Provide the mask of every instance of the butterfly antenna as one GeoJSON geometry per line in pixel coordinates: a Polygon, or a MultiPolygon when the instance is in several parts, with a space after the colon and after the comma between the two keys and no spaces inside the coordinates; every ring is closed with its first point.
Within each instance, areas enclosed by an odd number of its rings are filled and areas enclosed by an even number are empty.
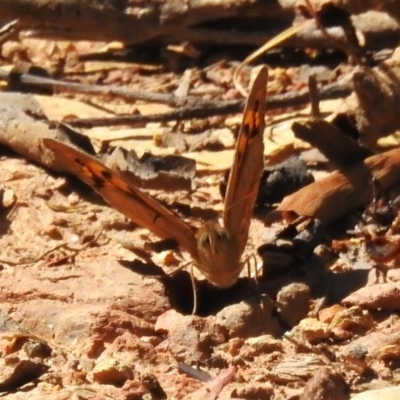
{"type": "Polygon", "coordinates": [[[255,281],[259,290],[258,270],[257,269],[257,260],[255,255],[253,254],[255,253],[251,253],[245,260],[243,264],[245,264],[247,269],[248,277],[251,278],[249,279],[254,278],[255,281]],[[252,263],[254,267],[254,277],[252,276],[251,271],[252,263]]]}
{"type": "MultiPolygon", "coordinates": [[[[254,195],[255,191],[253,191],[248,194],[235,202],[229,207],[225,209],[219,214],[223,214],[227,211],[236,206],[246,199],[246,198],[254,195]]],[[[258,189],[256,190],[257,194],[258,194],[258,189]]]]}
{"type": "Polygon", "coordinates": [[[252,196],[254,193],[255,192],[251,192],[234,203],[229,207],[218,213],[217,217],[214,219],[213,224],[215,224],[220,217],[227,211],[239,204],[245,199],[248,197],[252,196]]]}
{"type": "Polygon", "coordinates": [[[193,264],[191,261],[180,266],[176,269],[175,270],[168,274],[168,276],[173,276],[178,272],[190,265],[190,268],[189,273],[191,281],[193,292],[193,307],[192,314],[190,315],[195,315],[197,310],[198,301],[197,300],[197,292],[196,283],[194,277],[194,273],[193,264]]]}
{"type": "Polygon", "coordinates": [[[219,220],[217,219],[221,218],[224,213],[224,211],[222,211],[218,213],[213,222],[213,225],[215,225],[215,223],[219,220]]]}

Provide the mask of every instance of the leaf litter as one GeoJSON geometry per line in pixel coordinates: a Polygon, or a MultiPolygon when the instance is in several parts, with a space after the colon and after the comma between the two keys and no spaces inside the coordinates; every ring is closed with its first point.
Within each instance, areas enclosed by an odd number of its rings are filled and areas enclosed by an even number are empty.
{"type": "MultiPolygon", "coordinates": [[[[365,211],[377,198],[390,209],[397,194],[399,149],[366,155],[335,172],[341,155],[327,154],[321,170],[310,162],[309,171],[317,182],[304,181],[302,189],[295,185],[288,197],[263,197],[261,191],[248,249],[254,254],[269,232],[275,232],[263,254],[263,269],[255,286],[250,284],[245,271],[237,286],[222,293],[199,281],[197,288],[201,307],[199,316],[191,316],[190,277],[186,271],[173,272],[182,263],[175,247],[155,246],[160,240],[105,205],[103,200],[73,177],[57,182],[64,168],[51,163],[38,143],[42,137],[64,138],[89,146],[79,134],[88,135],[97,150],[106,151],[116,146],[118,168],[131,172],[138,159],[148,152],[154,156],[149,168],[157,183],[143,184],[142,177],[133,178],[159,200],[196,224],[218,218],[221,208],[220,187],[224,172],[231,164],[239,116],[208,121],[210,131],[224,128],[231,140],[219,141],[218,150],[208,148],[208,136],[192,151],[190,145],[161,141],[164,134],[195,138],[197,129],[195,121],[183,124],[168,122],[148,123],[145,127],[99,128],[77,128],[78,133],[70,133],[52,121],[68,122],[71,117],[88,118],[135,112],[146,114],[169,112],[169,105],[147,104],[124,105],[116,98],[103,101],[89,95],[64,96],[61,92],[50,95],[22,95],[2,93],[4,105],[0,117],[5,124],[0,135],[0,143],[16,153],[4,151],[0,161],[5,193],[15,194],[0,213],[5,228],[1,234],[1,314],[13,324],[4,324],[0,338],[1,360],[3,364],[0,387],[13,400],[21,389],[39,398],[70,398],[74,395],[134,399],[150,393],[161,398],[268,398],[329,398],[323,387],[333,388],[338,398],[348,398],[349,393],[395,390],[398,379],[398,333],[399,275],[394,265],[387,270],[386,282],[377,284],[368,279],[374,266],[371,246],[395,265],[396,227],[393,216],[386,222],[372,221],[383,232],[378,243],[374,236],[359,236],[357,243],[348,231],[366,218],[365,211]],[[216,378],[205,384],[177,370],[178,362],[187,362],[216,378]],[[179,318],[168,319],[168,329],[159,332],[157,323],[172,309],[180,313],[179,318]],[[153,268],[154,274],[146,277],[136,271],[138,264],[145,268],[161,266],[168,276],[153,268]],[[121,240],[133,243],[151,243],[135,253],[121,245],[121,240]],[[154,167],[172,160],[171,175],[154,167]],[[313,219],[321,221],[326,232],[317,234],[313,219]],[[7,209],[20,205],[7,223],[7,209]],[[48,207],[56,198],[64,207],[48,207]],[[212,362],[219,356],[226,367],[212,362]],[[29,382],[39,382],[29,389],[29,382]]],[[[97,49],[97,45],[54,44],[46,53],[52,61],[42,67],[51,70],[58,58],[70,60],[65,72],[86,70],[82,80],[91,83],[101,73],[105,83],[114,82],[146,89],[179,87],[180,76],[153,70],[151,76],[134,74],[133,70],[150,70],[140,65],[115,74],[115,65],[73,61],[72,52],[97,49]]],[[[364,114],[370,107],[360,96],[356,102],[350,98],[319,105],[336,115],[330,122],[337,128],[344,117],[354,121],[366,144],[375,146],[379,138],[397,129],[395,114],[382,128],[382,115],[364,114]]],[[[295,138],[290,125],[305,123],[290,112],[275,111],[269,128],[265,133],[266,161],[276,164],[294,156],[299,157],[311,145],[295,138]],[[273,131],[274,119],[282,120],[273,131]]],[[[355,79],[357,84],[370,80],[372,87],[379,87],[380,74],[364,68],[355,79]]],[[[389,83],[385,80],[379,94],[386,113],[392,113],[389,83]]],[[[189,84],[199,89],[204,82],[193,73],[189,84]]],[[[224,76],[233,68],[220,66],[212,72],[224,76]]],[[[280,184],[285,186],[281,165],[267,173],[281,172],[280,184]]],[[[44,59],[40,52],[31,56],[34,63],[44,59]]],[[[22,44],[33,51],[35,41],[22,44]]],[[[106,152],[102,162],[110,162],[112,156],[106,152]]],[[[263,192],[269,193],[267,178],[263,192]]],[[[395,56],[389,63],[397,68],[395,56]]],[[[209,93],[218,88],[207,87],[209,93]]]]}

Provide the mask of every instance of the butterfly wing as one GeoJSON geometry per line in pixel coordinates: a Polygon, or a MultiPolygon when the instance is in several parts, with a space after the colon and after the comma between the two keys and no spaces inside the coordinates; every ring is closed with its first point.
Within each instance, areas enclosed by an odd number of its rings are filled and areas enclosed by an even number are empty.
{"type": "Polygon", "coordinates": [[[65,164],[68,170],[84,182],[92,187],[114,208],[129,218],[136,224],[147,229],[159,237],[165,239],[174,239],[182,248],[190,253],[193,258],[197,258],[197,241],[191,229],[178,215],[164,207],[156,200],[138,189],[117,172],[110,169],[94,158],[63,143],[50,139],[43,139],[44,145],[54,153],[58,160],[65,164]]]}
{"type": "Polygon", "coordinates": [[[253,84],[245,107],[241,128],[237,139],[234,159],[227,186],[224,208],[224,225],[230,235],[234,240],[237,247],[238,254],[242,254],[246,245],[250,223],[258,192],[261,177],[264,167],[264,151],[263,136],[265,125],[265,113],[266,89],[268,74],[268,69],[264,66],[260,71],[253,84]]]}

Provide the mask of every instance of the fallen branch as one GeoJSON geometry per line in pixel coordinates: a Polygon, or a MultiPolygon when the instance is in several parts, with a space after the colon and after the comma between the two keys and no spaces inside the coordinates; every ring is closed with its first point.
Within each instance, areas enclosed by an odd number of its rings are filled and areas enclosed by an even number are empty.
{"type": "MultiPolygon", "coordinates": [[[[132,45],[158,44],[162,45],[180,43],[184,40],[193,44],[233,46],[242,45],[260,46],[276,35],[276,31],[282,31],[291,25],[300,1],[294,0],[267,1],[263,0],[235,0],[215,1],[211,0],[179,2],[172,0],[157,0],[136,3],[136,7],[130,2],[122,2],[118,0],[58,0],[53,2],[36,0],[1,0],[0,5],[0,25],[19,18],[19,29],[35,36],[55,39],[109,41],[117,40],[132,45]],[[239,20],[247,28],[237,29],[239,20]]],[[[364,34],[367,48],[376,48],[378,43],[382,48],[382,40],[395,41],[399,39],[399,29],[400,11],[397,2],[341,0],[314,0],[313,5],[317,11],[322,13],[327,5],[333,4],[351,14],[363,14],[354,16],[353,21],[356,29],[364,34]],[[381,13],[365,13],[372,9],[378,9],[381,13]],[[390,18],[385,12],[389,12],[394,19],[390,18]]],[[[284,46],[327,48],[331,47],[329,41],[321,32],[314,28],[300,34],[284,46]]],[[[333,28],[328,30],[332,37],[343,38],[343,29],[333,28]]]]}
{"type": "MultiPolygon", "coordinates": [[[[82,150],[95,157],[95,152],[88,137],[80,134],[62,123],[56,123],[47,119],[34,96],[15,93],[0,93],[0,135],[0,144],[8,147],[28,160],[58,172],[65,173],[69,171],[65,164],[58,162],[49,152],[44,150],[42,146],[42,139],[48,138],[68,143],[73,146],[77,146],[82,150]]],[[[111,168],[117,168],[134,184],[145,188],[171,191],[178,190],[191,190],[195,167],[194,161],[171,155],[164,158],[161,164],[155,158],[150,159],[145,157],[137,158],[135,154],[116,150],[102,157],[102,161],[111,168]]]]}
{"type": "MultiPolygon", "coordinates": [[[[115,117],[105,118],[75,119],[67,122],[71,125],[78,127],[108,126],[127,125],[142,126],[150,122],[164,122],[176,120],[186,120],[196,118],[205,118],[218,115],[234,114],[242,111],[245,104],[245,99],[224,101],[206,101],[194,96],[188,96],[183,98],[168,94],[132,90],[115,86],[88,85],[72,82],[63,81],[26,74],[16,74],[0,69],[0,78],[9,82],[17,80],[24,84],[35,85],[39,88],[45,87],[60,90],[71,93],[79,93],[120,97],[128,101],[140,100],[165,104],[178,108],[170,112],[160,114],[144,115],[123,115],[115,117]]],[[[300,91],[268,96],[268,109],[291,107],[307,104],[309,100],[309,89],[305,88],[300,91]]],[[[319,93],[319,99],[325,99],[339,98],[351,94],[351,86],[349,79],[324,86],[319,93]]]]}
{"type": "Polygon", "coordinates": [[[283,213],[284,217],[288,220],[292,219],[291,212],[298,216],[306,216],[314,218],[327,225],[333,223],[352,210],[370,203],[373,198],[373,177],[384,191],[399,181],[400,173],[400,149],[395,149],[390,151],[369,157],[364,161],[356,164],[348,168],[344,168],[339,171],[335,172],[323,179],[309,185],[303,188],[295,193],[284,198],[277,210],[283,213]]]}

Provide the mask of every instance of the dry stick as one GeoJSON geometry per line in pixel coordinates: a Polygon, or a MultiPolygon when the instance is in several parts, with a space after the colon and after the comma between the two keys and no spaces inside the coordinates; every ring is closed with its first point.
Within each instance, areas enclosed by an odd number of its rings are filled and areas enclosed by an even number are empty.
{"type": "Polygon", "coordinates": [[[242,111],[245,105],[245,99],[237,101],[229,102],[217,102],[191,107],[184,107],[169,112],[157,114],[137,115],[128,114],[115,117],[95,118],[84,118],[68,121],[68,125],[85,128],[89,128],[97,126],[115,126],[119,125],[142,126],[150,122],[162,122],[190,120],[196,118],[205,118],[217,115],[224,115],[236,113],[242,111]]]}
{"type": "Polygon", "coordinates": [[[33,264],[38,262],[42,260],[46,256],[51,253],[62,248],[72,251],[72,254],[76,254],[86,248],[90,245],[94,243],[98,240],[104,229],[102,227],[98,234],[94,238],[83,245],[76,248],[71,246],[66,242],[61,243],[50,249],[46,251],[42,254],[36,258],[31,260],[22,261],[0,260],[0,262],[8,265],[15,266],[27,264],[33,264]]]}
{"type": "Polygon", "coordinates": [[[309,76],[308,81],[308,86],[310,99],[311,107],[311,117],[317,119],[321,117],[321,115],[319,105],[319,97],[318,86],[316,78],[314,74],[313,74],[309,76]]]}
{"type": "MultiPolygon", "coordinates": [[[[241,100],[227,101],[202,101],[196,105],[184,107],[169,112],[157,114],[137,115],[122,115],[117,117],[101,118],[84,118],[68,121],[69,126],[84,127],[88,128],[98,126],[134,125],[139,124],[143,125],[150,122],[167,122],[177,120],[181,121],[196,118],[203,118],[238,113],[244,109],[246,99],[241,100]]],[[[268,109],[271,110],[281,108],[300,106],[309,103],[309,94],[308,87],[304,89],[296,92],[289,92],[284,94],[272,95],[268,96],[268,109]]],[[[352,87],[350,81],[345,83],[334,83],[324,86],[319,93],[320,100],[338,98],[347,96],[352,92],[352,87]]]]}
{"type": "MultiPolygon", "coordinates": [[[[218,1],[210,0],[183,2],[172,0],[156,0],[138,3],[140,7],[131,6],[134,2],[115,0],[94,0],[90,1],[70,0],[45,1],[41,0],[0,0],[0,23],[19,18],[21,31],[41,37],[51,38],[57,40],[121,41],[127,44],[145,46],[151,44],[161,45],[176,44],[184,40],[195,45],[216,45],[231,46],[246,45],[259,46],[266,42],[273,34],[272,24],[278,30],[277,24],[287,24],[287,18],[295,15],[301,2],[297,0],[245,1],[230,0],[218,1]],[[247,31],[235,29],[235,25],[228,22],[237,20],[249,22],[247,31]],[[260,21],[264,21],[263,29],[250,26],[255,17],[260,21]]],[[[371,17],[368,13],[354,17],[356,28],[362,31],[367,38],[370,46],[381,42],[383,36],[397,40],[400,11],[394,0],[329,0],[351,14],[369,11],[373,8],[379,9],[382,13],[371,17]],[[384,12],[390,13],[391,19],[384,12]]],[[[326,37],[317,32],[310,31],[291,43],[304,48],[312,47],[327,48],[326,37]]],[[[313,1],[319,12],[329,1],[313,1]]]]}
{"type": "Polygon", "coordinates": [[[275,36],[262,46],[248,56],[236,69],[233,75],[233,82],[236,89],[246,98],[248,97],[248,92],[241,84],[239,79],[239,75],[244,66],[250,63],[263,54],[294,36],[313,22],[312,20],[307,20],[296,26],[293,26],[285,30],[279,34],[275,36]]]}
{"type": "MultiPolygon", "coordinates": [[[[150,122],[165,122],[177,120],[187,120],[195,118],[206,118],[211,116],[232,114],[243,111],[246,99],[223,101],[205,101],[197,97],[189,96],[183,99],[170,94],[164,94],[142,91],[136,91],[113,86],[88,85],[63,81],[26,74],[13,74],[0,68],[0,79],[8,81],[16,79],[23,83],[62,90],[66,92],[117,96],[129,100],[140,100],[166,104],[174,106],[179,108],[170,112],[148,115],[123,115],[116,117],[79,119],[68,121],[68,124],[78,127],[110,126],[125,125],[143,125],[150,122]]],[[[299,106],[309,102],[309,90],[305,87],[303,90],[276,95],[268,96],[268,109],[273,109],[299,106]]],[[[324,86],[320,91],[319,96],[321,100],[344,97],[352,92],[351,80],[345,79],[341,82],[336,82],[324,86]]]]}
{"type": "Polygon", "coordinates": [[[35,340],[45,344],[50,347],[55,348],[62,352],[64,355],[66,354],[71,356],[77,358],[71,351],[52,342],[35,334],[30,332],[24,328],[18,327],[19,332],[10,331],[12,332],[0,332],[0,338],[5,339],[11,341],[17,338],[21,338],[35,340]]]}
{"type": "Polygon", "coordinates": [[[0,45],[1,45],[12,38],[18,31],[17,24],[18,26],[18,20],[16,19],[4,25],[0,28],[0,45]]]}
{"type": "Polygon", "coordinates": [[[63,81],[44,77],[41,77],[25,73],[10,72],[0,68],[0,79],[5,80],[9,82],[16,81],[20,83],[63,90],[67,92],[75,93],[92,94],[115,96],[123,98],[127,100],[140,100],[161,103],[176,106],[182,105],[182,99],[178,98],[173,95],[142,91],[136,91],[115,86],[88,85],[72,82],[63,81]]]}
{"type": "Polygon", "coordinates": [[[350,17],[347,21],[343,21],[343,26],[341,26],[343,30],[345,41],[339,40],[331,35],[325,27],[321,21],[319,17],[317,12],[311,2],[311,0],[304,0],[308,10],[316,22],[318,27],[326,39],[335,47],[342,51],[350,57],[352,57],[358,66],[363,64],[363,62],[360,55],[361,47],[358,42],[355,29],[351,22],[350,17]]]}

